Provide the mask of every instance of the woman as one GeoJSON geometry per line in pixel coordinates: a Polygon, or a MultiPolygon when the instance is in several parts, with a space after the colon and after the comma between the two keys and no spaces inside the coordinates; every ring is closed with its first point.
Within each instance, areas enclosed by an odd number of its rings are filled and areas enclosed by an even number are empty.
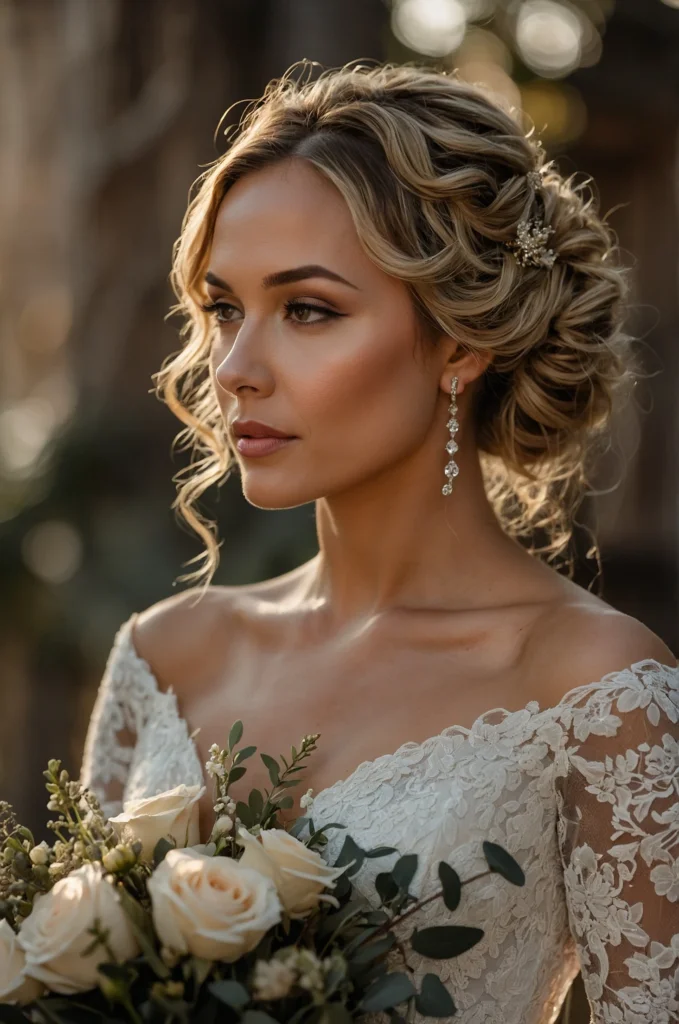
{"type": "MultiPolygon", "coordinates": [[[[203,456],[181,478],[176,505],[207,544],[202,589],[171,597],[130,618],[117,633],[90,723],[81,774],[113,814],[125,799],[148,796],[183,782],[202,782],[211,743],[223,744],[232,721],[244,719],[247,743],[274,755],[312,731],[322,734],[303,784],[313,790],[313,822],[340,821],[362,847],[389,844],[420,856],[412,892],[436,888],[438,860],[446,859],[466,878],[483,869],[482,839],[499,842],[522,864],[528,880],[519,890],[494,875],[465,889],[464,923],[484,928],[484,940],[457,961],[411,960],[418,978],[434,968],[455,997],[463,1024],[544,1024],[553,1021],[580,966],[596,1023],[676,1020],[679,958],[677,777],[679,673],[676,656],[642,623],[617,611],[547,563],[565,550],[588,459],[635,378],[629,338],[622,329],[626,277],[614,260],[611,233],[582,195],[559,175],[513,118],[480,90],[450,75],[412,67],[355,65],[324,73],[315,83],[278,79],[246,114],[228,152],[203,173],[174,253],[173,282],[186,323],[183,349],[157,374],[160,393],[185,426],[181,436],[203,456]],[[315,501],[319,554],[294,571],[251,587],[210,587],[219,547],[195,503],[205,489],[238,465],[248,502],[275,509],[315,501]],[[543,561],[517,539],[546,537],[543,561]]],[[[232,796],[269,786],[268,772],[254,759],[232,796]]],[[[446,923],[450,916],[439,899],[423,908],[417,923],[446,923]]],[[[201,836],[208,836],[214,816],[209,786],[201,804],[201,836]]],[[[379,866],[372,860],[355,880],[368,895],[379,866]]],[[[332,829],[326,855],[334,861],[344,834],[332,829]]]]}

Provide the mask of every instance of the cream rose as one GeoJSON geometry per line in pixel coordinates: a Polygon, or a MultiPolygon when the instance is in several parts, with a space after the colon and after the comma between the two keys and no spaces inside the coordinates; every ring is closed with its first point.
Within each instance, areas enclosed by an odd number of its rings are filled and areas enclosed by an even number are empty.
{"type": "Polygon", "coordinates": [[[44,986],[35,979],[25,975],[25,954],[18,942],[18,937],[7,921],[3,919],[0,923],[0,1003],[13,1003],[26,1004],[40,997],[44,991],[44,986]]]}
{"type": "Polygon", "coordinates": [[[199,842],[198,803],[205,791],[205,786],[180,784],[175,788],[147,798],[124,802],[122,813],[110,819],[122,842],[130,843],[140,839],[142,843],[142,857],[150,861],[159,838],[173,837],[178,847],[191,846],[199,842]]]}
{"type": "Polygon", "coordinates": [[[255,947],[265,933],[282,918],[282,910],[275,886],[271,879],[244,867],[231,857],[207,856],[195,850],[170,850],[147,882],[152,902],[152,912],[156,931],[163,945],[179,953],[190,953],[201,958],[232,962],[255,947]]]}
{"type": "Polygon", "coordinates": [[[244,852],[238,864],[251,868],[273,879],[284,909],[291,918],[304,918],[318,906],[323,889],[334,886],[336,878],[346,870],[348,865],[335,868],[327,865],[318,852],[310,849],[283,829],[263,829],[256,838],[246,828],[240,827],[237,840],[244,848],[244,852]]]}
{"type": "Polygon", "coordinates": [[[100,864],[87,863],[58,881],[48,893],[36,896],[31,914],[19,925],[18,940],[26,956],[26,974],[46,984],[54,992],[69,994],[97,987],[100,976],[97,970],[99,964],[110,959],[101,943],[87,957],[81,954],[92,943],[94,936],[87,931],[96,924],[108,931],[108,945],[119,963],[134,956],[139,948],[114,886],[106,880],[100,864]]]}

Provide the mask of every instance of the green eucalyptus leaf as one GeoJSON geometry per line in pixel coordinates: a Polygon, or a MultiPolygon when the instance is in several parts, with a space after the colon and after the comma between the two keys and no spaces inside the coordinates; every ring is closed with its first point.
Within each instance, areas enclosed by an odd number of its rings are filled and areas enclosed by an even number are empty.
{"type": "Polygon", "coordinates": [[[212,982],[208,986],[208,990],[217,1000],[235,1009],[240,1009],[250,1002],[250,995],[246,987],[236,980],[229,979],[212,982]]]}
{"type": "Polygon", "coordinates": [[[425,1016],[440,1017],[446,1017],[453,1016],[456,1012],[456,1005],[448,990],[437,975],[433,973],[427,973],[422,980],[420,992],[415,999],[415,1005],[418,1012],[425,1016]]]}
{"type": "Polygon", "coordinates": [[[364,853],[367,858],[375,858],[389,855],[390,854],[399,852],[396,847],[382,846],[369,850],[365,850],[364,853]]]}
{"type": "Polygon", "coordinates": [[[228,747],[229,751],[233,751],[233,749],[238,743],[242,737],[243,733],[243,724],[241,720],[237,720],[232,726],[229,733],[228,742],[228,747]]]}
{"type": "Polygon", "coordinates": [[[307,846],[311,845],[318,837],[324,835],[325,831],[330,828],[337,828],[342,829],[346,828],[345,824],[333,822],[327,823],[316,830],[314,827],[313,819],[309,817],[308,819],[310,831],[310,836],[306,843],[307,846]]]}
{"type": "Polygon", "coordinates": [[[296,838],[305,827],[310,820],[308,816],[301,816],[297,818],[288,830],[289,834],[296,838]]]}
{"type": "Polygon", "coordinates": [[[399,889],[398,885],[394,881],[390,872],[379,872],[375,878],[375,887],[383,903],[388,903],[398,895],[399,889]]]}
{"type": "Polygon", "coordinates": [[[339,867],[356,862],[344,872],[348,876],[352,876],[359,871],[364,861],[364,852],[351,836],[347,834],[339,854],[333,866],[339,867]]]}
{"type": "Polygon", "coordinates": [[[398,1004],[416,994],[415,988],[407,975],[401,972],[392,972],[376,979],[369,987],[358,1005],[358,1009],[364,1012],[374,1012],[381,1011],[398,1004]]]}
{"type": "Polygon", "coordinates": [[[447,909],[451,911],[455,911],[459,905],[461,894],[461,881],[459,876],[455,870],[445,861],[440,861],[438,867],[438,873],[442,886],[444,903],[447,909]]]}
{"type": "Polygon", "coordinates": [[[243,825],[247,828],[251,828],[255,823],[254,816],[251,811],[249,805],[241,801],[237,801],[235,814],[240,818],[243,825]]]}
{"type": "Polygon", "coordinates": [[[169,851],[175,848],[175,844],[165,837],[161,837],[155,845],[153,852],[153,862],[155,867],[158,867],[162,862],[169,851]]]}
{"type": "Polygon", "coordinates": [[[417,869],[418,863],[418,854],[408,854],[399,858],[391,869],[390,873],[393,879],[400,889],[407,890],[417,869]]]}
{"type": "Polygon", "coordinates": [[[280,809],[288,809],[292,807],[294,803],[294,798],[291,796],[287,796],[277,802],[280,809]]]}
{"type": "Polygon", "coordinates": [[[250,809],[256,819],[260,819],[264,804],[264,799],[260,790],[253,788],[250,792],[248,802],[250,809]]]}
{"type": "Polygon", "coordinates": [[[411,945],[414,951],[429,958],[440,959],[455,957],[465,952],[479,942],[485,933],[479,928],[464,926],[433,926],[420,930],[415,930],[410,938],[411,945]]]}
{"type": "Polygon", "coordinates": [[[483,851],[490,870],[501,875],[512,884],[519,886],[525,885],[525,875],[521,867],[516,861],[504,848],[497,844],[487,841],[483,841],[483,851]]]}
{"type": "Polygon", "coordinates": [[[256,752],[257,748],[256,746],[249,746],[241,749],[242,750],[237,751],[234,757],[234,764],[239,764],[246,759],[252,756],[256,752]]]}
{"type": "Polygon", "coordinates": [[[318,935],[324,939],[328,936],[332,935],[348,921],[355,917],[360,916],[364,911],[363,905],[351,901],[332,913],[325,916],[318,928],[318,935]]]}
{"type": "Polygon", "coordinates": [[[392,932],[375,941],[360,946],[356,952],[352,954],[351,959],[353,964],[367,964],[388,952],[394,946],[396,939],[392,932]]]}
{"type": "Polygon", "coordinates": [[[386,923],[390,919],[388,914],[382,910],[371,910],[366,913],[365,919],[367,924],[374,925],[381,925],[386,923]]]}
{"type": "Polygon", "coordinates": [[[133,932],[140,946],[146,962],[158,977],[164,980],[170,976],[170,970],[163,962],[156,951],[153,930],[149,915],[131,895],[120,885],[117,892],[122,908],[125,912],[133,932]]]}
{"type": "Polygon", "coordinates": [[[237,765],[230,770],[228,774],[229,782],[230,783],[237,781],[246,774],[247,768],[237,765]]]}
{"type": "Polygon", "coordinates": [[[280,768],[277,761],[274,758],[267,754],[261,753],[260,758],[269,771],[269,775],[271,780],[274,785],[278,785],[280,776],[280,768]]]}
{"type": "Polygon", "coordinates": [[[381,929],[378,925],[365,927],[361,926],[360,932],[351,939],[342,949],[343,957],[350,958],[353,952],[373,935],[381,929]]]}

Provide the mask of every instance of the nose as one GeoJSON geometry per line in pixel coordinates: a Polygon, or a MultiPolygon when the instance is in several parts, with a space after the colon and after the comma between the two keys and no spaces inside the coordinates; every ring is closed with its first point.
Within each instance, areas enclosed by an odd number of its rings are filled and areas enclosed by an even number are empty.
{"type": "Polygon", "coordinates": [[[273,377],[258,345],[253,331],[246,332],[242,327],[233,343],[223,355],[219,352],[219,345],[215,348],[216,358],[213,362],[214,368],[213,373],[217,386],[235,398],[249,391],[266,394],[273,390],[273,377]]]}

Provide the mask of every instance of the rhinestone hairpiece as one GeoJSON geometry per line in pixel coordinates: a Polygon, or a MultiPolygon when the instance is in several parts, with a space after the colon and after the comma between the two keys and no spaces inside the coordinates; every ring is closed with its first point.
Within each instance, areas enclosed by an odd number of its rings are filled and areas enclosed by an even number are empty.
{"type": "MultiPolygon", "coordinates": [[[[556,259],[556,253],[545,245],[550,235],[554,233],[554,229],[544,224],[539,216],[524,218],[518,222],[516,237],[514,241],[507,243],[507,247],[512,250],[518,263],[523,266],[533,265],[549,268],[553,265],[556,259]]],[[[538,170],[532,170],[526,174],[529,185],[534,192],[542,185],[542,176],[538,170]]]]}

